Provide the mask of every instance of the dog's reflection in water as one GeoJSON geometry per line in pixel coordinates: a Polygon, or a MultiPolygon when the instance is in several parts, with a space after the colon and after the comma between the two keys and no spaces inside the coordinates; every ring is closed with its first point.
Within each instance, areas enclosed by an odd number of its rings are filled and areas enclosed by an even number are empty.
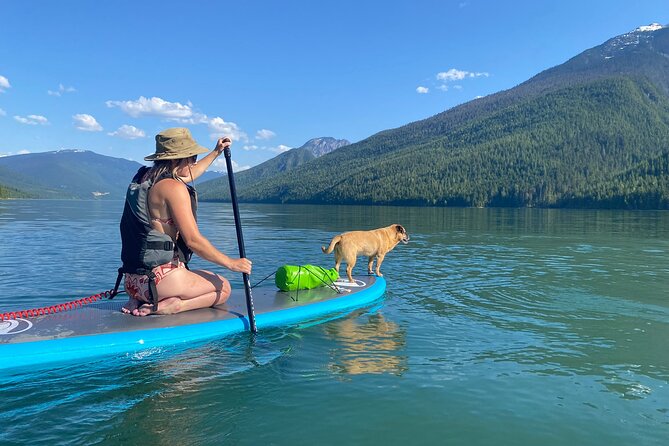
{"type": "Polygon", "coordinates": [[[400,354],[405,345],[407,335],[396,323],[387,320],[380,314],[371,314],[367,319],[351,317],[329,323],[326,329],[327,334],[341,343],[341,348],[334,349],[330,352],[331,362],[328,366],[333,372],[352,375],[365,374],[379,374],[386,373],[400,375],[408,369],[407,356],[400,354]]]}

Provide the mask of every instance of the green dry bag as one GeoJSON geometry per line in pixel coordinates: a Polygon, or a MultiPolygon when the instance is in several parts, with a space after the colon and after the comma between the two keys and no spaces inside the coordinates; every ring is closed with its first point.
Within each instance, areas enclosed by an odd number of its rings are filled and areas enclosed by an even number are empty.
{"type": "Polygon", "coordinates": [[[338,279],[338,274],[335,268],[327,269],[319,266],[309,265],[293,266],[295,265],[284,265],[279,267],[275,274],[275,283],[277,287],[283,291],[292,291],[300,289],[310,289],[329,285],[338,279]]]}

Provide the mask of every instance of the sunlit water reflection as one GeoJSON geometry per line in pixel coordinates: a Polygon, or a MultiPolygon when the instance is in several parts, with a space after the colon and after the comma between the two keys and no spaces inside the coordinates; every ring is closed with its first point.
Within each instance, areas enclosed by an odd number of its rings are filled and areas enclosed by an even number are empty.
{"type": "MultiPolygon", "coordinates": [[[[669,214],[661,212],[631,212],[488,209],[444,209],[242,205],[247,254],[255,261],[252,283],[270,274],[281,264],[333,264],[319,249],[337,232],[403,223],[412,240],[389,253],[382,268],[389,286],[382,303],[336,320],[266,331],[253,338],[244,334],[183,348],[169,348],[79,363],[58,364],[42,370],[14,370],[0,374],[0,443],[7,444],[329,444],[494,444],[591,445],[663,444],[669,436],[669,287],[669,214]]],[[[21,309],[62,302],[111,288],[115,279],[119,256],[118,223],[122,202],[9,201],[0,203],[0,310],[21,309]]],[[[237,251],[230,205],[203,202],[199,218],[204,234],[231,256],[237,251]]],[[[239,277],[223,272],[240,288],[239,277]]],[[[198,259],[193,267],[212,267],[198,259]]]]}

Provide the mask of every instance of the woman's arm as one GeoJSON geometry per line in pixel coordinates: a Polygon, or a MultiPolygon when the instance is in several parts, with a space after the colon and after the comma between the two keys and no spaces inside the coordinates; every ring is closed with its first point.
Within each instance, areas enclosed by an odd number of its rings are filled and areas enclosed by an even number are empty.
{"type": "Polygon", "coordinates": [[[214,247],[200,232],[191,209],[190,197],[185,185],[175,180],[167,179],[160,182],[156,187],[160,187],[160,192],[163,196],[169,212],[179,230],[179,236],[183,238],[188,247],[197,255],[206,260],[234,271],[250,274],[252,262],[245,258],[232,258],[224,254],[214,247]]]}
{"type": "Polygon", "coordinates": [[[177,171],[178,176],[185,182],[191,182],[201,176],[209,167],[217,157],[221,155],[226,147],[230,147],[232,143],[230,137],[223,137],[218,139],[216,146],[210,153],[189,168],[185,167],[177,171]]]}

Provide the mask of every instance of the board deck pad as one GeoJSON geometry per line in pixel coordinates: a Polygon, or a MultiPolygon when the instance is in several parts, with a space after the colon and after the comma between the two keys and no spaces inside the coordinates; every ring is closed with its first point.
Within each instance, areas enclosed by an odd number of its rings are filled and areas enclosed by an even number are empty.
{"type": "MultiPolygon", "coordinates": [[[[215,307],[188,311],[174,315],[154,315],[138,317],[122,313],[121,308],[128,298],[123,294],[112,300],[87,305],[73,310],[31,318],[0,321],[0,369],[62,360],[84,358],[106,354],[137,351],[141,349],[171,345],[202,339],[212,338],[245,331],[249,327],[244,289],[234,290],[227,302],[215,307]]],[[[338,312],[348,312],[377,300],[385,290],[385,279],[373,276],[357,276],[355,284],[337,283],[338,292],[330,287],[284,292],[270,287],[252,289],[257,328],[286,326],[338,312]]]]}

